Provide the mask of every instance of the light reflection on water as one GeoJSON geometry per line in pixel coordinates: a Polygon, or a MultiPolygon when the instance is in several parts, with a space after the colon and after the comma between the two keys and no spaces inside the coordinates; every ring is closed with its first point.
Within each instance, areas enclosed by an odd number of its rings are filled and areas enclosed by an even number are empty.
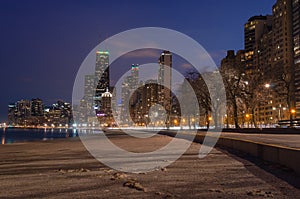
{"type": "Polygon", "coordinates": [[[11,128],[0,128],[1,144],[8,144],[18,142],[23,142],[39,140],[45,141],[46,140],[60,139],[64,138],[64,139],[68,138],[68,139],[79,136],[76,129],[46,129],[48,128],[40,129],[31,129],[11,128]]]}
{"type": "Polygon", "coordinates": [[[1,141],[2,145],[5,144],[5,134],[3,134],[2,137],[2,143],[1,141]]]}

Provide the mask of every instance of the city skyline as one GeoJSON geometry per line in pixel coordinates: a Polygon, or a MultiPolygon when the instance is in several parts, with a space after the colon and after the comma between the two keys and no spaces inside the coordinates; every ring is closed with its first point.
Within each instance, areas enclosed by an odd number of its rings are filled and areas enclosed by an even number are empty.
{"type": "Polygon", "coordinates": [[[78,68],[86,55],[96,44],[115,33],[136,27],[151,26],[159,26],[174,29],[182,32],[192,37],[205,47],[212,56],[218,66],[225,55],[227,49],[242,49],[243,43],[243,26],[250,16],[271,13],[271,8],[275,1],[266,2],[254,1],[248,2],[232,1],[232,3],[217,1],[220,6],[215,7],[213,3],[206,3],[194,1],[188,4],[182,3],[171,4],[167,2],[159,3],[161,7],[156,6],[158,2],[149,3],[147,11],[143,3],[130,2],[123,7],[124,2],[106,2],[101,6],[106,9],[99,15],[96,8],[101,4],[95,1],[86,2],[80,1],[71,2],[67,1],[63,2],[45,1],[41,2],[33,1],[1,1],[1,12],[4,28],[1,33],[3,46],[1,56],[1,67],[3,75],[1,79],[1,89],[3,93],[0,100],[0,121],[7,120],[7,104],[25,98],[42,97],[47,104],[59,98],[70,102],[73,82],[78,68]],[[141,18],[137,17],[146,15],[153,15],[151,19],[141,18]],[[117,15],[110,15],[112,9],[118,11],[117,15]],[[168,10],[163,9],[164,4],[170,6],[168,10]],[[185,24],[180,27],[176,24],[185,24]],[[156,14],[163,10],[162,14],[156,14]]]}

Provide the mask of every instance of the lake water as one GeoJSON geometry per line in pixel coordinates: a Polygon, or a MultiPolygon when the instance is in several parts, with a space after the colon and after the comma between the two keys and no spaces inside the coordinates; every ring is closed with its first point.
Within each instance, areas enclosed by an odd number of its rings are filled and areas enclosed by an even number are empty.
{"type": "Polygon", "coordinates": [[[0,128],[1,145],[2,144],[8,144],[18,142],[23,142],[41,140],[41,141],[57,139],[69,138],[78,137],[78,134],[76,130],[70,129],[31,129],[11,128],[0,128]]]}

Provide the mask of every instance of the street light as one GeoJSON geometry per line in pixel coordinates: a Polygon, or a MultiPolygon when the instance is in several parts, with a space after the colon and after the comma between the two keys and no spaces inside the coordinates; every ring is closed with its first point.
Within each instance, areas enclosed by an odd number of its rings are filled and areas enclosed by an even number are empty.
{"type": "Polygon", "coordinates": [[[294,116],[296,112],[296,110],[295,109],[291,109],[290,112],[291,113],[290,118],[290,126],[292,127],[293,126],[293,122],[294,116]]]}
{"type": "Polygon", "coordinates": [[[174,124],[176,127],[178,123],[177,119],[174,119],[174,124]]]}
{"type": "Polygon", "coordinates": [[[249,129],[249,121],[250,115],[248,114],[245,115],[247,122],[248,125],[247,125],[249,129]]]}
{"type": "Polygon", "coordinates": [[[270,88],[270,84],[268,83],[266,84],[265,85],[266,88],[270,88]]]}
{"type": "MultiPolygon", "coordinates": [[[[265,85],[265,89],[266,87],[268,89],[267,98],[267,106],[269,106],[269,104],[272,104],[272,100],[270,100],[270,89],[269,88],[271,87],[270,83],[266,83],[265,85]]],[[[267,122],[268,120],[268,124],[270,119],[268,116],[267,122]]]]}

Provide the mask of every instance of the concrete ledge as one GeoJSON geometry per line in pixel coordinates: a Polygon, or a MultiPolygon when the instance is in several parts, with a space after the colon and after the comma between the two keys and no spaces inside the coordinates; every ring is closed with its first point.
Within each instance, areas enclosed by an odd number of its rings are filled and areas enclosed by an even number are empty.
{"type": "Polygon", "coordinates": [[[246,140],[229,138],[224,138],[220,137],[218,141],[217,145],[226,147],[230,148],[247,153],[253,156],[261,159],[267,161],[279,164],[287,167],[294,170],[296,173],[300,174],[300,150],[292,148],[275,145],[273,145],[246,140]]]}
{"type": "Polygon", "coordinates": [[[222,129],[222,132],[241,133],[258,134],[256,133],[263,134],[300,134],[300,129],[294,128],[261,128],[263,129],[255,128],[242,128],[238,129],[232,128],[226,128],[222,129]]]}
{"type": "MultiPolygon", "coordinates": [[[[216,145],[222,147],[226,147],[246,153],[263,160],[282,165],[287,167],[293,170],[300,175],[300,149],[286,147],[275,145],[268,144],[246,140],[234,138],[230,138],[220,137],[216,145]]],[[[186,139],[192,136],[187,136],[186,134],[182,135],[176,136],[176,132],[167,131],[163,131],[159,133],[161,134],[186,139]]],[[[204,135],[197,135],[194,140],[194,142],[203,143],[204,135]]]]}

